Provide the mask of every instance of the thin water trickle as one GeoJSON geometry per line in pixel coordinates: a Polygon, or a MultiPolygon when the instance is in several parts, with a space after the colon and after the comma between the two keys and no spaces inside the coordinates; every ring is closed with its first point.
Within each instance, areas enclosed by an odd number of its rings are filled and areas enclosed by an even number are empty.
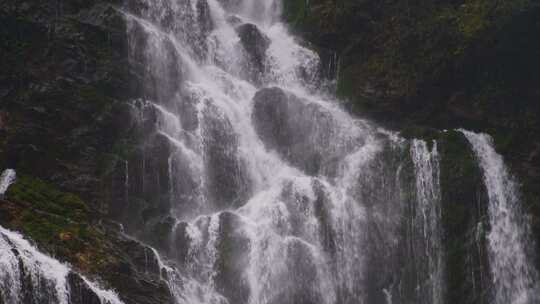
{"type": "Polygon", "coordinates": [[[417,140],[413,140],[411,144],[411,155],[414,165],[416,189],[416,199],[417,203],[412,219],[415,232],[412,241],[416,251],[417,265],[417,284],[419,292],[419,302],[429,304],[442,304],[445,290],[444,282],[444,252],[442,244],[443,233],[442,229],[441,198],[439,176],[439,158],[436,141],[430,151],[425,141],[417,140]]]}

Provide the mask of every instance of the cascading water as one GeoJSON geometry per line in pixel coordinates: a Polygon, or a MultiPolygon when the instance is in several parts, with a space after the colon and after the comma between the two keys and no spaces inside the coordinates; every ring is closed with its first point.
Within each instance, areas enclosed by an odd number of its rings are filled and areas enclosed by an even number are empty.
{"type": "MultiPolygon", "coordinates": [[[[450,281],[449,269],[455,261],[463,262],[466,282],[464,290],[472,294],[473,301],[489,299],[489,304],[539,304],[539,275],[534,267],[529,222],[521,209],[517,186],[487,136],[462,130],[478,159],[488,196],[489,228],[478,215],[466,216],[463,241],[475,243],[464,248],[448,243],[444,215],[456,201],[443,205],[442,148],[437,141],[405,140],[366,121],[349,116],[328,91],[323,69],[335,69],[337,58],[321,69],[320,57],[295,39],[280,20],[282,3],[278,0],[128,0],[121,10],[127,23],[131,71],[142,85],[140,98],[130,103],[142,138],[135,157],[122,163],[119,202],[109,209],[111,217],[120,219],[127,232],[156,248],[143,246],[144,272],[149,272],[149,262],[160,267],[154,278],[165,283],[177,304],[450,304],[450,288],[462,284],[450,281]],[[484,273],[484,247],[488,248],[490,273],[484,273]],[[483,284],[491,278],[492,296],[483,284]],[[465,253],[446,250],[452,245],[465,253]]],[[[115,291],[104,290],[64,264],[44,254],[17,233],[0,227],[0,303],[122,304],[115,291]]],[[[0,204],[17,174],[8,168],[0,177],[0,204]]]]}
{"type": "Polygon", "coordinates": [[[418,243],[413,245],[413,248],[420,250],[412,255],[419,261],[415,263],[419,268],[416,272],[419,274],[417,279],[426,280],[417,282],[421,296],[416,303],[424,303],[439,304],[443,303],[444,289],[444,266],[442,242],[442,236],[441,207],[440,203],[441,197],[439,179],[439,158],[436,141],[433,145],[432,151],[430,152],[425,141],[413,140],[411,146],[411,155],[414,165],[417,202],[412,220],[414,229],[420,229],[413,234],[413,242],[418,243]]]}
{"type": "MultiPolygon", "coordinates": [[[[384,155],[387,149],[403,150],[404,142],[361,120],[353,119],[317,88],[321,84],[318,75],[319,59],[315,53],[299,45],[279,20],[280,3],[273,1],[161,0],[132,3],[124,8],[129,30],[131,59],[134,65],[142,66],[147,99],[134,102],[143,126],[150,120],[154,128],[146,140],[148,148],[165,140],[166,162],[162,173],[144,184],[157,180],[168,196],[170,211],[168,215],[174,219],[168,244],[159,249],[179,266],[170,276],[183,283],[170,282],[178,303],[363,303],[394,300],[400,302],[398,278],[390,282],[370,266],[396,254],[401,213],[404,203],[400,196],[401,183],[396,162],[386,162],[384,155]],[[366,250],[375,239],[388,246],[366,250]],[[370,273],[380,278],[381,286],[371,284],[370,273]],[[385,187],[376,184],[379,180],[385,183],[385,187]]],[[[429,303],[441,303],[443,279],[442,255],[440,249],[438,173],[436,148],[431,153],[424,142],[414,142],[411,152],[417,176],[417,220],[409,238],[423,240],[410,246],[422,251],[425,262],[419,262],[415,299],[422,299],[424,292],[429,294],[429,303]]]]}
{"type": "MultiPolygon", "coordinates": [[[[366,121],[351,117],[330,97],[320,76],[320,60],[314,52],[300,45],[279,20],[281,5],[279,0],[128,0],[122,10],[128,24],[129,54],[135,77],[141,78],[143,97],[133,101],[132,107],[143,138],[136,159],[123,162],[121,198],[125,203],[122,220],[127,232],[156,246],[144,254],[154,254],[160,270],[158,277],[166,282],[176,303],[234,304],[335,304],[446,303],[447,287],[440,163],[438,143],[403,139],[366,121]]],[[[496,289],[495,303],[533,304],[537,274],[530,265],[529,254],[524,246],[527,227],[517,225],[516,190],[500,158],[482,136],[463,131],[473,146],[483,170],[490,201],[490,263],[496,289]]],[[[23,289],[30,288],[35,298],[28,303],[78,303],[71,291],[73,274],[68,267],[40,253],[16,233],[0,228],[0,284],[12,281],[20,282],[9,289],[1,285],[0,303],[20,303],[23,289]],[[21,269],[31,276],[24,280],[21,269]]],[[[114,293],[100,289],[82,277],[78,282],[93,291],[101,303],[121,303],[114,293]]],[[[6,171],[0,179],[0,196],[14,179],[14,172],[6,171]]]]}
{"type": "Polygon", "coordinates": [[[495,304],[511,303],[515,304],[524,303],[536,303],[540,300],[539,277],[533,262],[534,242],[530,235],[529,221],[522,209],[518,186],[506,167],[501,156],[494,149],[491,137],[485,134],[478,134],[468,131],[460,130],[469,141],[482,169],[489,200],[488,211],[490,226],[490,230],[487,237],[490,268],[493,278],[494,300],[495,304]]]}
{"type": "Polygon", "coordinates": [[[70,304],[95,303],[96,299],[100,304],[122,304],[115,292],[102,289],[82,276],[71,271],[69,267],[54,259],[42,253],[17,233],[0,227],[0,303],[10,304],[27,303],[47,303],[70,304]],[[82,299],[82,293],[75,290],[87,290],[86,298],[82,299]]]}

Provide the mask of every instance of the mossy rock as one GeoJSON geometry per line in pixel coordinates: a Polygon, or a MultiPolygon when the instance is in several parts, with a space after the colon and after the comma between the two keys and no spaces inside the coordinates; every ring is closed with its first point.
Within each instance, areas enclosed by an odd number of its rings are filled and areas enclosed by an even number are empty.
{"type": "Polygon", "coordinates": [[[87,272],[95,272],[115,262],[114,256],[108,254],[105,242],[106,236],[103,231],[96,229],[94,225],[95,213],[75,194],[63,192],[52,185],[33,177],[25,175],[19,175],[16,181],[8,190],[6,194],[6,200],[0,204],[0,211],[10,213],[4,220],[8,223],[0,223],[12,229],[18,230],[31,239],[40,247],[46,251],[51,252],[66,259],[70,263],[87,272]]]}
{"type": "Polygon", "coordinates": [[[6,194],[6,198],[11,201],[18,202],[26,202],[31,204],[33,209],[35,209],[52,214],[60,216],[68,220],[80,222],[88,220],[89,212],[88,206],[75,194],[62,192],[51,185],[39,179],[23,175],[18,177],[15,183],[11,185],[6,194]]]}

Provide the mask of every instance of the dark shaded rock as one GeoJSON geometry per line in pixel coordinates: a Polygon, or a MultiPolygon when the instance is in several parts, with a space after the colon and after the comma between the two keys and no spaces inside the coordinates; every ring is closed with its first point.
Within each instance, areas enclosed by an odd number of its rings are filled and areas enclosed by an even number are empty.
{"type": "Polygon", "coordinates": [[[190,238],[187,231],[188,223],[184,222],[181,222],[176,225],[173,228],[171,236],[172,238],[172,244],[170,250],[170,255],[183,266],[186,263],[188,258],[188,253],[191,242],[190,238]]]}
{"type": "Polygon", "coordinates": [[[205,164],[208,176],[208,182],[207,191],[215,205],[219,210],[223,210],[227,208],[241,206],[249,193],[249,181],[246,175],[247,173],[241,160],[238,153],[238,140],[230,122],[220,111],[217,107],[208,104],[204,112],[204,121],[202,126],[203,132],[203,141],[205,152],[205,164]]]}
{"type": "Polygon", "coordinates": [[[286,245],[286,254],[287,258],[286,262],[288,274],[281,283],[284,287],[278,295],[274,298],[270,299],[269,303],[275,304],[279,303],[288,304],[302,303],[307,304],[312,304],[324,302],[324,296],[318,286],[319,280],[317,274],[317,267],[312,253],[307,245],[299,240],[295,239],[291,239],[286,245]]]}
{"type": "Polygon", "coordinates": [[[248,302],[250,291],[249,284],[244,272],[248,266],[249,256],[249,240],[247,236],[243,235],[241,227],[244,225],[238,216],[229,212],[222,212],[219,217],[220,222],[219,231],[219,240],[217,246],[219,254],[215,267],[217,271],[215,279],[216,285],[216,289],[228,299],[232,303],[236,303],[240,304],[248,302]]]}
{"type": "Polygon", "coordinates": [[[442,134],[438,145],[441,157],[441,173],[442,207],[442,217],[444,236],[443,240],[446,263],[447,294],[446,298],[448,302],[471,303],[490,303],[492,295],[488,292],[492,289],[487,254],[487,233],[489,229],[489,220],[487,214],[488,203],[487,192],[484,185],[481,171],[465,137],[459,132],[452,131],[442,134]]]}
{"type": "Polygon", "coordinates": [[[248,23],[237,26],[236,31],[239,37],[244,48],[247,52],[251,59],[251,62],[255,67],[258,71],[262,72],[264,69],[264,63],[266,56],[266,51],[270,44],[270,40],[258,29],[256,25],[248,23]]]}
{"type": "Polygon", "coordinates": [[[71,304],[101,304],[99,297],[93,292],[85,281],[77,274],[73,272],[70,272],[67,277],[67,281],[69,293],[69,300],[71,304]]]}
{"type": "Polygon", "coordinates": [[[318,180],[313,180],[313,188],[316,196],[316,200],[314,202],[314,206],[315,215],[319,222],[320,228],[320,235],[322,242],[323,247],[330,256],[335,256],[336,250],[336,231],[334,231],[333,226],[332,220],[330,212],[331,208],[330,202],[331,202],[329,195],[326,190],[324,185],[318,180]]]}
{"type": "MultiPolygon", "coordinates": [[[[32,240],[43,252],[54,252],[56,258],[73,266],[75,270],[88,276],[101,278],[107,288],[113,288],[118,292],[125,303],[170,303],[172,300],[166,283],[161,280],[157,259],[151,248],[124,235],[118,228],[106,221],[100,220],[100,215],[74,194],[61,192],[54,186],[24,175],[19,175],[16,183],[11,186],[6,194],[7,200],[0,201],[0,224],[4,227],[19,231],[32,240]]],[[[85,286],[72,282],[72,287],[81,292],[78,299],[84,301],[93,301],[85,286]]],[[[42,303],[51,303],[46,300],[42,303]]]]}

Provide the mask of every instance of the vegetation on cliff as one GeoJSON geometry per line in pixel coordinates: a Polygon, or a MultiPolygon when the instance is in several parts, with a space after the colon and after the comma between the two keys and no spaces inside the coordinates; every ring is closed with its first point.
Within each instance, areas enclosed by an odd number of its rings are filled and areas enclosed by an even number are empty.
{"type": "Polygon", "coordinates": [[[380,123],[403,131],[403,135],[412,134],[428,139],[432,137],[425,127],[440,129],[467,128],[485,132],[493,135],[498,150],[508,161],[521,182],[528,208],[534,216],[536,235],[540,237],[540,110],[538,82],[540,78],[540,44],[537,38],[540,34],[540,3],[528,0],[504,1],[472,0],[415,1],[329,0],[284,0],[284,15],[293,30],[324,52],[334,52],[340,61],[333,74],[338,80],[337,93],[346,100],[349,108],[357,114],[372,117],[380,123]]]}

